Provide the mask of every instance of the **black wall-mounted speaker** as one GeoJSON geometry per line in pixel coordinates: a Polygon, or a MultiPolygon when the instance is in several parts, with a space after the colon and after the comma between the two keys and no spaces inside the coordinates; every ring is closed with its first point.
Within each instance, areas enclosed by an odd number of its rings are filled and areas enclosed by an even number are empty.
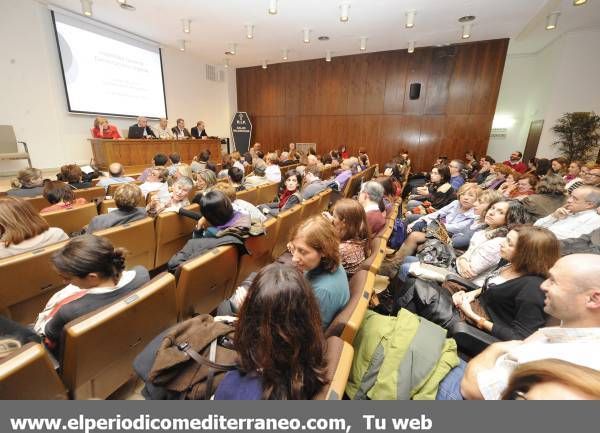
{"type": "Polygon", "coordinates": [[[421,87],[421,83],[411,83],[410,85],[409,96],[411,100],[414,100],[419,99],[420,95],[421,87]]]}

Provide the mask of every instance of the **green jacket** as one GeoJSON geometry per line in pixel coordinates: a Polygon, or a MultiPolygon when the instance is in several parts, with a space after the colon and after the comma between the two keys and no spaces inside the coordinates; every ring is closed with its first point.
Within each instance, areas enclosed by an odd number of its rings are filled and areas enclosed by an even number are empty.
{"type": "Polygon", "coordinates": [[[455,340],[446,337],[446,330],[402,308],[396,317],[384,316],[368,310],[354,341],[355,356],[345,392],[353,399],[394,400],[435,400],[439,384],[452,368],[459,364],[455,340]]]}

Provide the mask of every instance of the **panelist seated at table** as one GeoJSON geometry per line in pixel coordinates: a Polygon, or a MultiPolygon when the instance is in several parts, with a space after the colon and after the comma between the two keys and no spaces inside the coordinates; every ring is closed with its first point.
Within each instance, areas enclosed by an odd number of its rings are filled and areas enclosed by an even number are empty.
{"type": "Polygon", "coordinates": [[[199,139],[203,138],[204,137],[208,137],[206,132],[205,129],[205,123],[202,121],[198,121],[196,127],[192,127],[191,130],[191,134],[194,138],[199,139]]]}
{"type": "Polygon", "coordinates": [[[165,118],[160,118],[158,126],[154,127],[153,129],[156,137],[160,139],[173,139],[173,134],[169,128],[168,127],[168,120],[165,118]]]}
{"type": "Polygon", "coordinates": [[[129,127],[128,136],[129,139],[153,138],[157,138],[153,131],[151,127],[148,126],[146,117],[138,117],[137,123],[129,127]]]}
{"type": "Polygon", "coordinates": [[[173,133],[176,139],[191,138],[191,134],[190,133],[185,127],[185,123],[183,119],[179,118],[178,120],[177,118],[177,126],[173,127],[171,130],[173,133]]]}
{"type": "Polygon", "coordinates": [[[110,124],[106,118],[102,117],[97,117],[94,121],[94,126],[91,131],[94,138],[107,139],[118,139],[122,138],[121,134],[116,126],[110,124]]]}

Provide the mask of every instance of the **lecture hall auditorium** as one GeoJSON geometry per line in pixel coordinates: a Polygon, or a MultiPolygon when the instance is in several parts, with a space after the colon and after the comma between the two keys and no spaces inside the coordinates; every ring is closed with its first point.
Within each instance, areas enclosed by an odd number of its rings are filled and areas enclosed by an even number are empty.
{"type": "Polygon", "coordinates": [[[169,2],[158,0],[7,0],[2,3],[0,49],[4,60],[0,117],[0,399],[9,400],[539,400],[600,400],[600,115],[600,55],[600,2],[589,0],[426,0],[415,2],[406,0],[169,2]]]}

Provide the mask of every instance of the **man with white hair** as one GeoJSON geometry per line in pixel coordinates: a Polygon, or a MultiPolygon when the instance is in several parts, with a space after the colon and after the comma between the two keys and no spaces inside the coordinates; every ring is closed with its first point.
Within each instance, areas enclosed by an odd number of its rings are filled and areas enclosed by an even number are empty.
{"type": "Polygon", "coordinates": [[[544,312],[561,321],[560,327],[548,327],[540,329],[525,340],[506,341],[492,344],[467,364],[463,363],[451,371],[440,384],[437,399],[499,399],[506,387],[510,374],[521,364],[533,361],[547,359],[559,359],[600,371],[600,280],[598,276],[600,272],[600,256],[592,254],[574,254],[559,259],[550,270],[548,278],[542,283],[541,289],[546,295],[544,312]]]}
{"type": "Polygon", "coordinates": [[[385,216],[380,209],[380,203],[382,202],[384,194],[384,189],[382,185],[374,181],[369,181],[362,184],[358,198],[358,200],[365,210],[367,218],[367,222],[370,230],[371,236],[374,237],[385,227],[385,216]]]}
{"type": "Polygon", "coordinates": [[[154,132],[150,126],[148,126],[146,117],[137,117],[137,123],[129,127],[128,136],[129,139],[152,138],[157,138],[154,132]]]}
{"type": "Polygon", "coordinates": [[[122,164],[116,162],[109,165],[109,177],[105,177],[100,179],[97,185],[104,187],[107,191],[109,185],[113,184],[134,182],[134,179],[130,177],[124,175],[124,169],[122,164]]]}
{"type": "Polygon", "coordinates": [[[559,240],[570,238],[576,238],[592,232],[600,227],[600,216],[596,210],[600,205],[600,188],[585,185],[573,190],[569,196],[564,207],[559,208],[551,214],[544,218],[537,220],[534,225],[547,228],[554,233],[559,240]]]}

